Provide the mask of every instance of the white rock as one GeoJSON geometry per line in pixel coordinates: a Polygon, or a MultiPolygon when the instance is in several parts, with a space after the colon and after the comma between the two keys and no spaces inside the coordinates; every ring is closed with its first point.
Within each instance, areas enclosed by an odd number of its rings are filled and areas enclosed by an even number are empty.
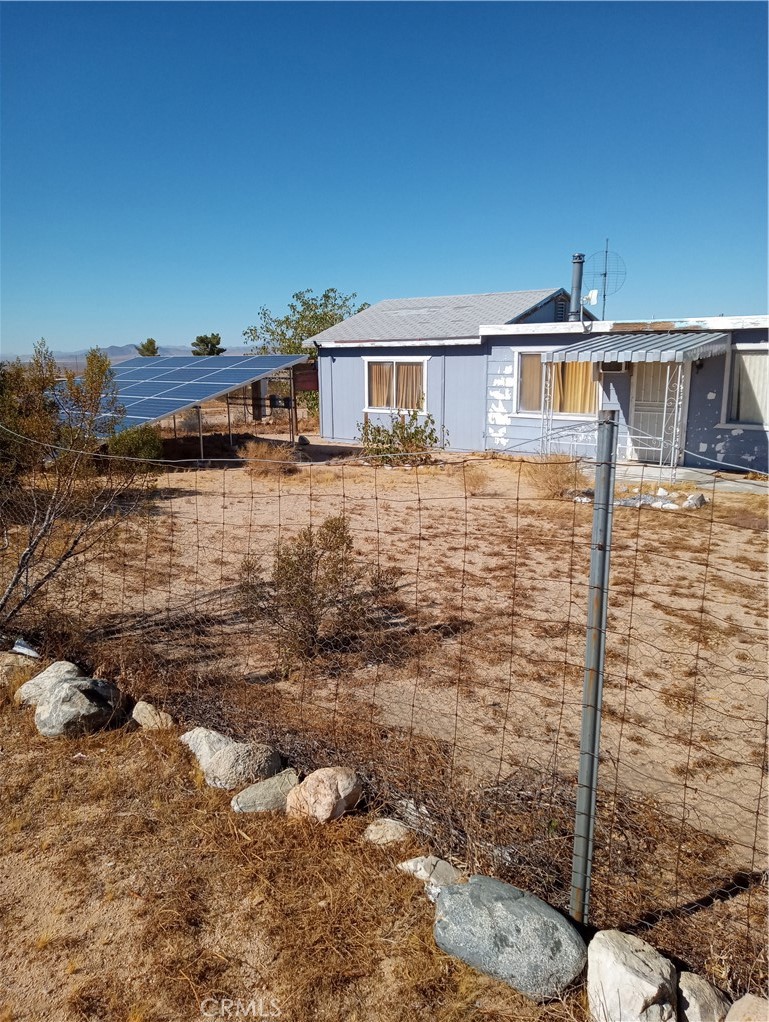
{"type": "Polygon", "coordinates": [[[769,1000],[751,994],[747,994],[733,1003],[726,1017],[726,1022],[766,1022],[769,1018],[769,1000]]]}
{"type": "Polygon", "coordinates": [[[50,695],[60,682],[85,677],[75,664],[65,661],[57,661],[31,679],[20,687],[14,695],[15,702],[21,706],[36,706],[38,702],[50,695]]]}
{"type": "Polygon", "coordinates": [[[182,735],[180,740],[188,747],[196,758],[204,774],[206,782],[209,786],[227,789],[232,789],[270,777],[279,771],[281,764],[279,754],[269,746],[253,742],[239,742],[212,730],[198,727],[182,735]]]}
{"type": "Polygon", "coordinates": [[[146,701],[140,700],[135,704],[132,714],[132,719],[143,728],[148,730],[155,729],[166,729],[172,727],[174,723],[173,718],[167,713],[158,709],[152,704],[146,701]]]}
{"type": "Polygon", "coordinates": [[[251,785],[236,795],[231,802],[231,807],[235,812],[254,813],[273,811],[285,811],[288,792],[299,784],[299,777],[293,769],[289,768],[269,778],[251,785]]]}
{"type": "Polygon", "coordinates": [[[594,1022],[673,1022],[676,1018],[676,974],[674,966],[650,945],[636,936],[615,930],[605,930],[597,933],[588,945],[587,991],[589,1009],[594,1022]]]}
{"type": "Polygon", "coordinates": [[[684,509],[698,509],[706,505],[708,501],[704,494],[700,492],[689,495],[683,505],[684,509]]]}
{"type": "Polygon", "coordinates": [[[458,882],[462,880],[462,873],[448,862],[433,855],[416,857],[398,864],[398,869],[412,875],[416,878],[439,889],[458,882]]]}
{"type": "Polygon", "coordinates": [[[728,998],[702,977],[690,972],[682,972],[679,977],[678,1000],[678,1022],[724,1022],[731,1003],[728,998]]]}
{"type": "Polygon", "coordinates": [[[658,499],[651,502],[648,506],[654,509],[662,509],[664,505],[664,501],[662,499],[658,499]]]}
{"type": "Polygon", "coordinates": [[[670,501],[662,503],[661,507],[664,510],[679,510],[679,505],[673,502],[670,501]]]}
{"type": "Polygon", "coordinates": [[[124,698],[116,686],[106,680],[83,677],[76,677],[59,681],[38,701],[35,713],[35,724],[40,734],[47,737],[74,736],[93,732],[125,723],[127,717],[124,698]]]}
{"type": "Polygon", "coordinates": [[[30,659],[23,655],[10,652],[0,653],[0,685],[13,685],[28,675],[31,669],[34,670],[34,666],[30,659]]]}
{"type": "Polygon", "coordinates": [[[669,491],[663,487],[659,487],[656,494],[657,497],[664,497],[668,495],[669,491]]]}
{"type": "Polygon", "coordinates": [[[337,819],[358,803],[362,794],[362,785],[354,770],[343,767],[327,767],[315,771],[308,775],[303,782],[289,792],[287,799],[286,812],[289,817],[311,817],[323,823],[337,819]]]}
{"type": "Polygon", "coordinates": [[[374,820],[366,829],[362,835],[365,840],[377,845],[384,845],[403,842],[411,833],[408,827],[399,821],[387,818],[374,820]]]}

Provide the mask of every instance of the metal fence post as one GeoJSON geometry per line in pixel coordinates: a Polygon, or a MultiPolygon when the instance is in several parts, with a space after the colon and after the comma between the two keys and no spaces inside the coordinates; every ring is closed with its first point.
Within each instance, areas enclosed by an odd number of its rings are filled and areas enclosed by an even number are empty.
{"type": "Polygon", "coordinates": [[[586,923],[588,915],[595,818],[600,739],[611,540],[618,425],[615,411],[600,411],[598,417],[598,429],[588,601],[584,683],[578,785],[573,848],[570,914],[577,922],[586,923]]]}

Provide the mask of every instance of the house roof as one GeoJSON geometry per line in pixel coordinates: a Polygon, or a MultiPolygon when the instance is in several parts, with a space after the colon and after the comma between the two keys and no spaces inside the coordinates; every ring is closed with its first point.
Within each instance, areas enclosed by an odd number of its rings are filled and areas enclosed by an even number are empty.
{"type": "Polygon", "coordinates": [[[558,363],[567,362],[629,362],[633,363],[648,362],[686,362],[721,355],[730,349],[730,335],[724,332],[679,331],[671,332],[644,331],[637,332],[594,335],[570,345],[542,355],[542,361],[558,363]]]}
{"type": "Polygon", "coordinates": [[[315,343],[323,347],[349,344],[390,343],[448,340],[465,340],[479,343],[479,325],[484,322],[509,323],[519,320],[557,294],[568,295],[561,287],[540,290],[383,300],[318,334],[304,345],[315,343]]]}

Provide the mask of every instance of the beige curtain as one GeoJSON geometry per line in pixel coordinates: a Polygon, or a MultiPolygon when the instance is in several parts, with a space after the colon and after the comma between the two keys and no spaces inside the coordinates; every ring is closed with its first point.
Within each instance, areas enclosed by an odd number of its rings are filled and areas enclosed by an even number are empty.
{"type": "Polygon", "coordinates": [[[393,364],[388,362],[369,362],[368,367],[368,397],[369,407],[376,408],[393,408],[393,364]]]}
{"type": "Polygon", "coordinates": [[[735,351],[733,355],[729,410],[729,421],[750,424],[762,424],[766,419],[769,402],[769,355],[765,352],[735,351]]]}
{"type": "Polygon", "coordinates": [[[396,363],[397,368],[396,381],[397,392],[396,397],[396,407],[405,410],[422,410],[424,402],[423,369],[423,363],[396,363]]]}
{"type": "Polygon", "coordinates": [[[543,367],[540,354],[521,354],[520,359],[520,371],[518,411],[532,411],[537,412],[541,411],[542,377],[543,367]]]}
{"type": "Polygon", "coordinates": [[[571,362],[554,365],[553,404],[553,411],[566,414],[595,414],[597,407],[597,396],[592,364],[571,362]]]}

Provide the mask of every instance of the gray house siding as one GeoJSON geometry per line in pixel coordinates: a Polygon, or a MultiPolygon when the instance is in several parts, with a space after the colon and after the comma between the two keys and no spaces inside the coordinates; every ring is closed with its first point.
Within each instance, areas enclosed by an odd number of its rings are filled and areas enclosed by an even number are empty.
{"type": "MultiPolygon", "coordinates": [[[[692,369],[685,445],[684,464],[692,467],[715,468],[722,464],[766,473],[769,469],[769,438],[766,429],[733,425],[723,425],[724,391],[728,355],[705,360],[699,370],[696,365],[692,369]]],[[[759,330],[732,331],[732,344],[745,343],[752,344],[766,342],[766,332],[759,330]]]]}

